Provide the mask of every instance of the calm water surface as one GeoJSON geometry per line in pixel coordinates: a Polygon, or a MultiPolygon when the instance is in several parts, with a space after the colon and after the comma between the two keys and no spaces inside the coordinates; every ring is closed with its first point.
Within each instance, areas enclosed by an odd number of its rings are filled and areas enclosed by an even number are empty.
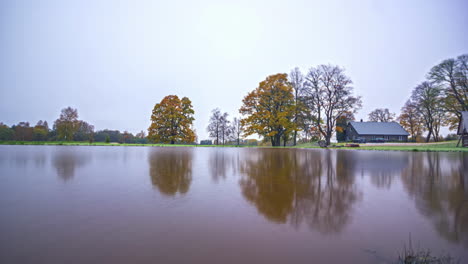
{"type": "Polygon", "coordinates": [[[392,263],[408,242],[410,234],[414,247],[429,248],[436,254],[450,254],[461,259],[461,263],[468,263],[468,153],[421,153],[299,149],[197,148],[167,147],[0,146],[0,263],[392,263]]]}

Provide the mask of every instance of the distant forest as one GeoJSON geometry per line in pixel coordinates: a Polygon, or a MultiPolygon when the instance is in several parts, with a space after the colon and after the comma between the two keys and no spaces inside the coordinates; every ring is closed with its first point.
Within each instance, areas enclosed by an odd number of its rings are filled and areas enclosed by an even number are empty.
{"type": "Polygon", "coordinates": [[[78,110],[68,107],[61,111],[60,117],[56,120],[51,129],[49,126],[47,121],[40,120],[35,126],[31,126],[29,122],[21,122],[10,127],[0,122],[0,140],[6,141],[10,140],[25,141],[77,141],[102,142],[133,143],[145,144],[148,143],[145,132],[141,131],[135,135],[127,131],[121,132],[118,130],[107,130],[107,129],[94,132],[94,126],[89,124],[86,122],[78,119],[78,110]]]}

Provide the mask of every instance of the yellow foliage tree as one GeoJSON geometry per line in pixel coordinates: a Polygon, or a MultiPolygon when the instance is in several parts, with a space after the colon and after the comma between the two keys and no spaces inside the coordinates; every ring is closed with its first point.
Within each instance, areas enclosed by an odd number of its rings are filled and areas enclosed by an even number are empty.
{"type": "Polygon", "coordinates": [[[241,122],[245,129],[245,136],[257,134],[271,140],[272,146],[281,146],[281,138],[287,138],[287,135],[298,129],[292,120],[295,113],[295,105],[292,85],[288,81],[287,74],[277,74],[269,76],[265,80],[260,83],[258,88],[248,94],[243,100],[243,105],[239,111],[244,117],[241,122]]]}
{"type": "Polygon", "coordinates": [[[190,100],[186,96],[179,100],[179,97],[175,95],[168,95],[158,104],[156,104],[152,112],[151,120],[152,122],[148,130],[148,139],[153,142],[158,143],[166,143],[175,144],[176,142],[185,143],[192,143],[195,139],[195,133],[192,128],[192,123],[194,120],[194,111],[190,100]]]}

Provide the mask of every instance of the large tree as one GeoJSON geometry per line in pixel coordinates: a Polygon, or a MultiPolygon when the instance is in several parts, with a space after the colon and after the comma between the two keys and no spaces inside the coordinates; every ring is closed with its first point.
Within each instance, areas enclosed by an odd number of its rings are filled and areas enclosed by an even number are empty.
{"type": "Polygon", "coordinates": [[[243,104],[239,111],[244,117],[240,122],[245,129],[245,135],[257,134],[271,141],[272,146],[280,146],[284,135],[295,131],[297,128],[293,121],[295,111],[295,107],[293,89],[287,77],[287,74],[275,74],[268,77],[260,83],[258,87],[247,95],[243,100],[243,104]]]}
{"type": "Polygon", "coordinates": [[[468,54],[464,54],[454,59],[446,59],[431,69],[428,75],[429,80],[440,87],[443,94],[442,102],[441,106],[449,113],[449,124],[451,129],[455,129],[461,117],[460,111],[468,111],[468,54]]]}
{"type": "Polygon", "coordinates": [[[192,128],[192,124],[194,120],[194,111],[190,100],[186,96],[179,100],[179,97],[175,95],[170,95],[165,97],[164,97],[160,103],[156,104],[152,112],[151,119],[151,124],[148,130],[148,138],[151,142],[176,144],[176,142],[187,143],[192,143],[195,139],[195,133],[192,128]]]}
{"type": "Polygon", "coordinates": [[[400,125],[410,133],[412,139],[415,140],[419,136],[421,136],[424,131],[423,120],[420,112],[417,107],[416,103],[410,100],[408,100],[402,108],[401,113],[398,118],[400,125]]]}
{"type": "Polygon", "coordinates": [[[73,136],[76,131],[78,130],[79,126],[78,114],[77,109],[74,109],[70,107],[68,107],[63,109],[62,108],[60,116],[54,123],[54,128],[57,132],[58,139],[62,140],[69,141],[73,140],[73,136]]]}
{"type": "Polygon", "coordinates": [[[378,108],[369,113],[368,118],[369,116],[369,121],[374,122],[390,122],[394,121],[396,115],[395,113],[391,113],[388,108],[378,108]]]}
{"type": "Polygon", "coordinates": [[[426,143],[433,137],[435,142],[439,140],[438,135],[440,127],[443,123],[444,116],[443,113],[442,104],[441,89],[437,86],[432,83],[425,81],[419,85],[413,90],[412,95],[412,100],[415,104],[418,111],[422,118],[424,126],[428,133],[426,137],[426,143]]]}
{"type": "Polygon", "coordinates": [[[346,113],[350,113],[354,114],[362,106],[361,97],[353,95],[352,80],[344,74],[344,69],[338,66],[328,65],[321,65],[316,68],[312,67],[306,76],[305,91],[308,95],[310,107],[314,117],[314,126],[325,139],[327,145],[329,145],[338,118],[346,113]]]}

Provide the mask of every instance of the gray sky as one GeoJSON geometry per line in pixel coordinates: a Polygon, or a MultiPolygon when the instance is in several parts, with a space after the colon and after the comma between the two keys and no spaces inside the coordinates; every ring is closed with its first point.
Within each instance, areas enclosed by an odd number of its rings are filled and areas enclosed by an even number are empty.
{"type": "Polygon", "coordinates": [[[207,138],[206,126],[212,109],[218,107],[230,114],[231,118],[237,115],[243,97],[268,75],[283,72],[288,73],[296,65],[304,71],[312,66],[331,63],[343,66],[354,82],[355,92],[363,97],[363,108],[356,117],[367,119],[367,114],[375,108],[387,107],[397,113],[408,98],[412,89],[423,80],[430,68],[441,61],[468,52],[468,1],[432,1],[428,0],[414,1],[369,0],[365,1],[224,1],[101,1],[97,0],[85,1],[39,1],[1,0],[0,8],[0,120],[9,125],[24,121],[34,124],[40,119],[53,123],[63,107],[70,106],[77,108],[80,118],[94,125],[97,130],[107,128],[135,132],[148,129],[152,107],[165,96],[171,94],[190,97],[195,110],[195,127],[200,140],[207,138]]]}

